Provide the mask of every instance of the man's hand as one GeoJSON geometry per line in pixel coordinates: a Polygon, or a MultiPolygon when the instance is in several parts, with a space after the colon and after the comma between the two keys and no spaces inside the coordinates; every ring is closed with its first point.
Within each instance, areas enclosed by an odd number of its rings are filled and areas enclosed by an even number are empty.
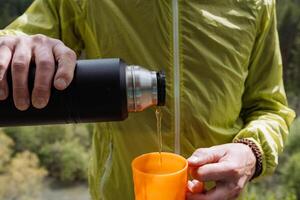
{"type": "Polygon", "coordinates": [[[244,144],[234,143],[210,147],[212,148],[203,148],[196,150],[188,160],[192,177],[196,180],[189,181],[188,187],[189,191],[187,194],[187,200],[221,200],[236,199],[239,195],[248,181],[253,175],[255,171],[256,158],[250,147],[244,144]],[[202,194],[195,192],[199,186],[199,181],[201,182],[212,181],[216,181],[216,187],[202,194]]]}
{"type": "Polygon", "coordinates": [[[22,111],[27,110],[32,102],[32,104],[35,108],[42,109],[48,104],[53,80],[54,82],[55,89],[62,90],[66,89],[71,82],[73,78],[76,61],[76,53],[64,45],[61,41],[41,35],[35,35],[33,36],[12,36],[0,37],[0,100],[5,100],[8,96],[8,86],[6,76],[9,66],[11,66],[12,81],[13,87],[13,97],[16,108],[22,111]],[[36,62],[36,71],[33,90],[30,97],[30,93],[28,89],[28,77],[29,67],[31,62],[36,62]],[[55,75],[55,63],[58,63],[58,68],[55,75]]]}

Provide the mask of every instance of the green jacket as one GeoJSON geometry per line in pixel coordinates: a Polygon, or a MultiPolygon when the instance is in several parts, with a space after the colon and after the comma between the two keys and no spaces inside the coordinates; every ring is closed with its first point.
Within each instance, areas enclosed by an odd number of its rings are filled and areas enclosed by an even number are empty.
{"type": "MultiPolygon", "coordinates": [[[[79,54],[83,53],[88,58],[97,58],[120,57],[130,64],[140,65],[153,70],[164,69],[167,75],[167,104],[163,111],[163,150],[179,153],[187,158],[197,148],[232,142],[235,138],[248,138],[258,145],[263,155],[263,175],[273,173],[278,161],[278,153],[282,151],[289,127],[295,116],[293,111],[288,108],[282,80],[282,64],[276,27],[275,0],[106,0],[36,0],[25,13],[0,33],[1,35],[20,34],[41,34],[60,39],[79,54]]],[[[156,122],[154,109],[149,109],[141,113],[133,114],[124,122],[104,123],[98,124],[93,139],[92,157],[89,172],[91,195],[96,200],[134,199],[130,163],[134,157],[147,152],[157,151],[156,122]]]]}

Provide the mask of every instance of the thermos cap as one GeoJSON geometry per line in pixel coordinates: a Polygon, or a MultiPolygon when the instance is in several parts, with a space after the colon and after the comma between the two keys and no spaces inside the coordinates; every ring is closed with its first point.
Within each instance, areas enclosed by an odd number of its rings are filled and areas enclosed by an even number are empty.
{"type": "Polygon", "coordinates": [[[157,105],[160,106],[164,106],[166,102],[166,77],[164,71],[159,71],[161,72],[157,72],[157,85],[158,95],[157,93],[158,97],[158,101],[157,105]]]}
{"type": "Polygon", "coordinates": [[[165,76],[164,72],[160,72],[150,71],[139,66],[127,66],[126,68],[127,102],[128,108],[128,112],[139,112],[144,110],[149,107],[154,106],[161,106],[165,105],[166,86],[165,81],[165,76]]]}

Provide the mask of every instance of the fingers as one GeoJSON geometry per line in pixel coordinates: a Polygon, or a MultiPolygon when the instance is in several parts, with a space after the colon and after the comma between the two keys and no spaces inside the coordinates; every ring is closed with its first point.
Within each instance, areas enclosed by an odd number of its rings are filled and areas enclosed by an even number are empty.
{"type": "Polygon", "coordinates": [[[9,92],[6,73],[3,75],[2,81],[1,79],[0,82],[0,100],[4,100],[8,97],[9,93],[9,92]]]}
{"type": "Polygon", "coordinates": [[[14,105],[15,103],[16,108],[22,111],[23,111],[29,108],[30,102],[28,88],[28,74],[29,66],[32,54],[30,46],[23,41],[21,39],[15,49],[14,55],[12,61],[11,69],[12,73],[13,93],[14,105]]]}
{"type": "Polygon", "coordinates": [[[224,186],[218,186],[205,193],[201,194],[202,193],[187,193],[186,197],[187,197],[188,200],[220,200],[220,199],[224,200],[228,199],[226,197],[228,193],[227,188],[224,186]]]}
{"type": "Polygon", "coordinates": [[[242,188],[238,186],[232,184],[226,183],[218,183],[215,188],[212,189],[205,193],[187,193],[187,195],[186,196],[188,200],[220,200],[220,199],[224,200],[231,199],[237,199],[242,190],[242,188]]]}
{"type": "Polygon", "coordinates": [[[73,78],[76,64],[76,56],[75,52],[70,49],[61,43],[58,43],[53,49],[54,54],[56,59],[58,63],[58,67],[54,80],[54,84],[55,88],[59,90],[63,90],[67,88],[71,82],[73,78]]]}
{"type": "Polygon", "coordinates": [[[205,164],[218,162],[224,155],[225,153],[225,151],[216,147],[212,147],[210,148],[201,148],[195,151],[191,157],[189,158],[188,159],[189,165],[193,167],[200,166],[205,164]]]}
{"type": "Polygon", "coordinates": [[[12,54],[11,50],[6,46],[2,45],[4,46],[0,46],[0,100],[5,100],[8,96],[8,86],[6,78],[6,73],[11,60],[12,54]]]}
{"type": "Polygon", "coordinates": [[[39,45],[34,48],[34,51],[36,67],[34,86],[32,93],[32,105],[36,108],[41,109],[43,108],[48,104],[50,96],[53,77],[55,70],[55,64],[53,55],[52,50],[49,46],[45,45],[39,45]]]}
{"type": "Polygon", "coordinates": [[[0,80],[2,80],[8,68],[9,64],[11,60],[12,54],[11,50],[6,46],[2,45],[4,46],[0,46],[0,80]]]}
{"type": "Polygon", "coordinates": [[[221,163],[217,163],[207,164],[197,168],[191,168],[190,172],[193,178],[194,178],[200,181],[216,181],[233,180],[239,178],[240,174],[240,167],[237,165],[233,163],[225,162],[219,162],[221,163]]]}
{"type": "Polygon", "coordinates": [[[16,108],[22,111],[27,110],[30,105],[30,100],[28,86],[28,77],[29,69],[32,57],[35,59],[36,65],[36,71],[35,75],[34,86],[31,97],[33,106],[39,109],[43,108],[48,104],[51,93],[51,89],[53,78],[55,71],[55,59],[58,63],[58,68],[54,80],[55,80],[54,85],[57,89],[62,90],[66,89],[73,79],[76,62],[76,54],[59,40],[49,38],[42,35],[35,35],[31,36],[22,36],[0,37],[0,100],[6,99],[8,95],[8,86],[6,78],[6,72],[11,62],[13,100],[16,108]]]}
{"type": "Polygon", "coordinates": [[[208,164],[201,166],[203,167],[196,168],[192,168],[191,171],[191,176],[196,179],[200,181],[215,181],[222,180],[226,179],[228,175],[226,174],[227,172],[222,164],[218,163],[213,163],[215,164],[208,164]]]}
{"type": "Polygon", "coordinates": [[[203,192],[204,188],[204,183],[202,182],[197,181],[199,180],[191,180],[193,181],[188,181],[188,187],[187,185],[188,191],[190,191],[192,193],[199,193],[203,192]]]}

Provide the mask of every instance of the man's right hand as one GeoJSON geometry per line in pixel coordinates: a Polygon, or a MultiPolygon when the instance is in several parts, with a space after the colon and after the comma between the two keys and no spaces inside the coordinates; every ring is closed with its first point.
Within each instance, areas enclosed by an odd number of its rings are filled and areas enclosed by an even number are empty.
{"type": "Polygon", "coordinates": [[[43,35],[34,35],[32,36],[10,36],[0,37],[0,100],[4,100],[8,97],[9,93],[6,75],[7,70],[11,70],[13,90],[13,97],[16,108],[22,111],[27,110],[31,103],[36,108],[41,109],[45,107],[48,103],[50,96],[52,84],[53,82],[55,88],[59,90],[63,90],[67,88],[73,79],[76,62],[76,55],[74,51],[67,47],[59,40],[50,38],[43,35]],[[31,61],[36,63],[36,70],[34,83],[34,87],[30,95],[28,87],[28,74],[31,61]],[[58,67],[55,73],[55,63],[58,63],[58,67]]]}

